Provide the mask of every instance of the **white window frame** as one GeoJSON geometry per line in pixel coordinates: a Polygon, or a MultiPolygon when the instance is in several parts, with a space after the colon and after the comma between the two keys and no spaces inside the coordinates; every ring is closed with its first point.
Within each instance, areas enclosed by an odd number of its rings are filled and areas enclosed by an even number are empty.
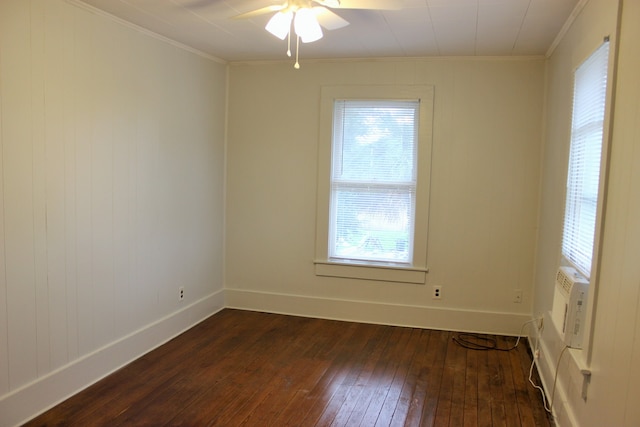
{"type": "Polygon", "coordinates": [[[599,232],[602,214],[602,204],[608,152],[607,147],[607,125],[608,119],[607,108],[608,102],[610,51],[609,41],[607,39],[574,70],[574,87],[570,150],[568,165],[563,228],[562,251],[563,262],[573,266],[587,278],[591,278],[596,258],[599,232]],[[584,228],[585,217],[581,208],[590,202],[593,206],[593,230],[584,228]],[[597,76],[604,85],[598,89],[592,86],[594,76],[597,76]],[[596,193],[592,194],[584,189],[593,187],[593,182],[597,185],[596,193]],[[593,134],[599,134],[598,147],[594,146],[593,134]],[[594,166],[594,160],[598,170],[589,169],[585,173],[585,166],[594,166]],[[589,160],[598,148],[599,152],[597,159],[589,160]],[[604,69],[605,75],[595,74],[604,69]],[[592,184],[583,184],[590,181],[592,184]],[[586,233],[592,233],[589,237],[586,233]]]}
{"type": "MultiPolygon", "coordinates": [[[[588,276],[590,284],[589,296],[586,309],[586,316],[584,336],[582,349],[569,349],[569,353],[577,364],[587,369],[591,364],[593,353],[593,339],[595,319],[594,315],[596,308],[599,283],[599,265],[601,248],[603,237],[603,228],[606,213],[605,206],[609,161],[609,157],[612,134],[612,111],[616,74],[616,39],[612,36],[605,36],[604,41],[609,43],[609,52],[607,60],[607,83],[606,94],[600,167],[599,186],[593,247],[593,253],[591,263],[591,270],[588,276]]],[[[577,267],[562,254],[562,248],[560,248],[560,264],[577,267]]],[[[600,46],[591,49],[587,55],[579,62],[574,71],[592,55],[600,46]]]]}
{"type": "Polygon", "coordinates": [[[425,284],[427,271],[427,248],[431,167],[432,127],[434,91],[433,86],[423,85],[386,85],[382,86],[356,85],[347,86],[324,86],[321,91],[319,142],[316,235],[316,252],[315,269],[316,275],[393,282],[425,284]],[[419,100],[416,197],[415,204],[415,220],[413,240],[413,256],[411,262],[406,264],[330,259],[329,254],[329,233],[333,126],[334,100],[419,100]]]}

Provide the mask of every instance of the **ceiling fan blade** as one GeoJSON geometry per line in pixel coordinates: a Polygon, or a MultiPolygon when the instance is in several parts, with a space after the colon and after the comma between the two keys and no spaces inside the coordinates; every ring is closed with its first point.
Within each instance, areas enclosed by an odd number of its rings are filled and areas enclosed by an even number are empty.
{"type": "Polygon", "coordinates": [[[194,9],[203,8],[211,5],[215,5],[217,3],[221,3],[222,0],[190,0],[192,1],[187,1],[183,3],[183,6],[190,9],[194,9]]]}
{"type": "Polygon", "coordinates": [[[339,8],[341,3],[340,0],[312,0],[316,3],[322,6],[326,7],[335,8],[339,8]]]}
{"type": "Polygon", "coordinates": [[[282,5],[271,5],[258,9],[241,14],[234,16],[233,19],[246,19],[266,14],[276,12],[283,10],[286,7],[282,5]]]}
{"type": "Polygon", "coordinates": [[[339,6],[335,6],[336,0],[325,0],[321,1],[315,0],[314,1],[328,7],[344,9],[359,9],[382,10],[398,10],[415,7],[419,7],[421,3],[424,4],[423,0],[339,0],[339,6]]]}
{"type": "Polygon", "coordinates": [[[188,8],[202,8],[207,6],[211,3],[210,2],[209,0],[196,0],[188,2],[183,5],[188,8]]]}
{"type": "Polygon", "coordinates": [[[349,25],[349,22],[330,10],[324,7],[314,7],[312,9],[320,25],[328,30],[333,30],[341,28],[349,25]]]}

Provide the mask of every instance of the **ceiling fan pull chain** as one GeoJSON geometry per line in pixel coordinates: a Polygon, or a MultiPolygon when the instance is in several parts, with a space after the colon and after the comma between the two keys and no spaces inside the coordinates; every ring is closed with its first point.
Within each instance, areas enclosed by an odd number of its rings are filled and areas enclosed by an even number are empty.
{"type": "Polygon", "coordinates": [[[297,36],[296,47],[296,61],[294,65],[295,70],[300,68],[300,65],[298,61],[299,51],[300,38],[301,37],[297,36]]]}
{"type": "Polygon", "coordinates": [[[291,47],[290,49],[291,43],[291,31],[289,31],[288,34],[288,43],[287,56],[290,57],[291,57],[291,47]]]}

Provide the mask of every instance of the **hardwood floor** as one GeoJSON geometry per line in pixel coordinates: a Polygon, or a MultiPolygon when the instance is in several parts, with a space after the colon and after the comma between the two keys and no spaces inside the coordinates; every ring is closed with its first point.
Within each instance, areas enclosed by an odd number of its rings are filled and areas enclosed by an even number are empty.
{"type": "MultiPolygon", "coordinates": [[[[527,382],[531,360],[524,341],[513,351],[476,351],[463,348],[454,341],[451,332],[333,321],[226,309],[26,424],[30,426],[237,426],[484,426],[552,426],[542,404],[540,394],[527,382]]],[[[510,347],[514,340],[497,337],[500,347],[510,347]]]]}

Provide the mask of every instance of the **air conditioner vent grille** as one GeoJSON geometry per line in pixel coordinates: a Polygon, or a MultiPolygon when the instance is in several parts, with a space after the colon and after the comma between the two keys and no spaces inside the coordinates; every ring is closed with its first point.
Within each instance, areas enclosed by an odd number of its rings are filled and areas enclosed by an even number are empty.
{"type": "Polygon", "coordinates": [[[560,289],[565,295],[569,295],[573,286],[577,283],[584,284],[588,285],[588,280],[585,278],[574,268],[566,266],[561,266],[557,272],[556,277],[556,281],[557,285],[560,289]]]}
{"type": "Polygon", "coordinates": [[[562,289],[564,293],[569,294],[572,284],[574,281],[570,278],[565,270],[566,269],[558,269],[556,280],[562,289]]]}

